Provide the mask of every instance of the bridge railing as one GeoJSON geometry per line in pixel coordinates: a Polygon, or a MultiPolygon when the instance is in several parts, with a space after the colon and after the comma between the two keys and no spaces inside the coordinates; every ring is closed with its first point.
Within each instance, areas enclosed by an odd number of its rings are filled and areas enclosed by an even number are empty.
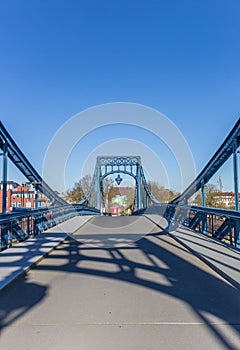
{"type": "Polygon", "coordinates": [[[165,211],[164,215],[168,220],[170,225],[174,228],[174,221],[198,232],[219,240],[224,243],[234,247],[240,250],[240,216],[238,212],[231,210],[222,209],[209,207],[187,206],[188,205],[183,206],[171,204],[165,205],[165,211]]]}
{"type": "Polygon", "coordinates": [[[81,215],[98,214],[99,212],[93,208],[83,206],[75,205],[66,205],[64,206],[52,207],[44,208],[36,210],[32,210],[23,212],[15,212],[8,214],[4,215],[0,220],[0,251],[4,250],[12,246],[17,243],[25,240],[31,237],[36,236],[46,230],[77,215],[81,215]]]}

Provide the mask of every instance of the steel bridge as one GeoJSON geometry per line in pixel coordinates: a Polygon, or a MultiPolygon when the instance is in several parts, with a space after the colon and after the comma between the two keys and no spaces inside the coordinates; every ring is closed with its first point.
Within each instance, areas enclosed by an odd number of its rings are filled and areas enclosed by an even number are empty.
{"type": "Polygon", "coordinates": [[[2,212],[0,219],[0,343],[2,348],[11,349],[17,344],[19,349],[31,349],[34,341],[38,350],[50,345],[54,349],[159,349],[188,348],[201,349],[210,348],[239,350],[240,314],[240,235],[238,153],[240,142],[240,118],[222,144],[198,176],[179,196],[169,203],[160,203],[150,191],[144,172],[140,156],[98,156],[90,188],[80,203],[71,205],[58,195],[42,178],[2,124],[0,122],[0,147],[2,151],[2,212]],[[9,159],[35,188],[36,204],[39,192],[46,195],[52,204],[48,207],[7,213],[7,194],[8,164],[9,159]],[[121,183],[121,174],[132,176],[136,185],[132,216],[112,218],[101,214],[104,205],[103,184],[106,177],[115,175],[117,184],[121,183]],[[230,157],[232,157],[234,192],[234,210],[206,207],[205,186],[230,157]],[[190,198],[201,190],[202,206],[191,205],[190,198]]]}
{"type": "Polygon", "coordinates": [[[85,204],[91,204],[92,207],[95,207],[100,210],[104,205],[104,198],[103,181],[106,177],[115,174],[119,174],[115,180],[119,186],[122,180],[120,173],[127,175],[131,177],[135,180],[136,186],[134,204],[134,211],[139,210],[143,208],[146,208],[153,204],[161,204],[158,200],[154,198],[149,188],[146,180],[141,162],[141,156],[98,156],[95,167],[94,174],[90,188],[84,199],[80,203],[80,205],[85,204]]]}

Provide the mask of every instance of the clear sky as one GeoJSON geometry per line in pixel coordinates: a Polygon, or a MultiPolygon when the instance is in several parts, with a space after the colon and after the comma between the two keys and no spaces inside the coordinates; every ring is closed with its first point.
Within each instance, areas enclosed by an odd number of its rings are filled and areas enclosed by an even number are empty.
{"type": "MultiPolygon", "coordinates": [[[[159,110],[174,122],[186,139],[191,148],[198,173],[216,150],[239,117],[240,75],[240,0],[137,0],[107,1],[85,0],[1,0],[0,5],[0,118],[26,155],[40,172],[47,147],[57,129],[72,116],[89,107],[105,103],[123,101],[143,104],[159,110]]],[[[73,172],[68,177],[68,186],[77,179],[78,174],[73,172]]],[[[105,141],[112,136],[110,128],[105,141]]],[[[11,170],[9,176],[15,176],[11,170]]]]}

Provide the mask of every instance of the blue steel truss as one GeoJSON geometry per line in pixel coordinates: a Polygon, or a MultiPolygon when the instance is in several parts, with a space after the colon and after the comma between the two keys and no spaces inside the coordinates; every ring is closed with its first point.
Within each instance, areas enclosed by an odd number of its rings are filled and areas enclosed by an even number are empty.
{"type": "Polygon", "coordinates": [[[238,175],[237,152],[240,145],[240,118],[225,140],[198,176],[187,188],[181,195],[168,204],[161,204],[152,194],[147,183],[139,156],[109,156],[97,157],[97,159],[92,182],[88,192],[84,198],[79,204],[77,211],[70,206],[51,189],[43,180],[16,144],[1,122],[0,123],[0,148],[3,152],[3,190],[5,187],[5,198],[6,196],[7,174],[7,159],[9,158],[15,165],[31,183],[37,183],[38,189],[43,193],[56,205],[56,209],[50,208],[27,214],[18,215],[17,213],[10,214],[0,222],[0,236],[2,249],[5,249],[14,240],[18,241],[26,239],[30,235],[45,229],[52,225],[56,224],[60,220],[69,218],[73,215],[77,215],[76,212],[98,214],[103,204],[103,179],[111,174],[120,173],[126,174],[134,178],[136,185],[134,207],[135,211],[143,212],[143,209],[150,206],[153,212],[164,215],[169,221],[169,226],[174,227],[176,221],[197,231],[212,236],[212,237],[239,248],[240,246],[240,237],[239,233],[240,223],[240,218],[238,204],[238,175]],[[222,209],[199,207],[196,206],[192,207],[188,205],[188,199],[200,189],[202,190],[203,200],[204,205],[204,186],[218,170],[231,156],[233,154],[234,183],[235,197],[235,211],[222,209]],[[44,213],[50,212],[48,211],[53,210],[49,221],[44,213]]]}
{"type": "Polygon", "coordinates": [[[76,205],[71,205],[67,204],[53,207],[48,207],[40,209],[35,210],[31,210],[20,213],[10,213],[4,217],[0,219],[0,251],[12,246],[14,243],[23,241],[27,239],[32,236],[36,236],[46,230],[56,225],[72,218],[79,215],[99,215],[99,211],[94,208],[76,205]]]}
{"type": "Polygon", "coordinates": [[[3,189],[6,193],[6,185],[7,177],[6,170],[7,166],[6,163],[8,157],[13,163],[21,172],[31,183],[36,184],[38,190],[46,195],[54,204],[59,205],[67,205],[66,201],[59,197],[55,192],[42,178],[29,161],[17,145],[6,129],[0,121],[0,148],[3,152],[3,162],[4,162],[3,166],[5,173],[3,177],[3,189]]]}
{"type": "Polygon", "coordinates": [[[103,180],[108,176],[114,174],[118,174],[122,173],[131,176],[135,180],[136,186],[134,205],[134,209],[138,210],[144,207],[147,207],[151,204],[156,204],[161,203],[155,199],[150,190],[147,183],[142,166],[140,156],[97,156],[96,164],[93,179],[89,190],[84,199],[79,203],[81,204],[90,203],[98,209],[100,209],[104,206],[103,199],[103,180]]]}
{"type": "MultiPolygon", "coordinates": [[[[204,186],[230,157],[232,154],[234,158],[234,163],[237,163],[237,154],[237,150],[240,145],[240,117],[235,125],[228,135],[227,137],[219,148],[204,168],[197,177],[185,190],[182,194],[171,202],[175,204],[182,203],[186,204],[188,199],[201,188],[204,189],[204,186]]],[[[237,196],[238,198],[238,183],[237,164],[234,164],[234,174],[235,202],[238,203],[237,196]]]]}
{"type": "Polygon", "coordinates": [[[238,162],[237,155],[240,144],[240,117],[235,125],[219,148],[204,168],[197,177],[186,189],[183,193],[166,206],[164,215],[169,221],[170,225],[174,226],[174,222],[180,223],[188,227],[201,233],[209,235],[212,237],[229,244],[237,248],[240,248],[240,223],[239,204],[238,173],[238,162]],[[234,193],[235,201],[235,211],[231,210],[205,207],[205,193],[204,189],[205,185],[221,167],[233,154],[234,193]],[[201,188],[202,196],[202,207],[192,206],[187,205],[189,198],[199,190],[201,188]]]}
{"type": "MultiPolygon", "coordinates": [[[[159,214],[165,217],[169,223],[168,230],[173,230],[180,224],[184,225],[198,232],[219,240],[236,248],[240,249],[240,223],[239,202],[238,179],[238,162],[237,155],[240,144],[240,118],[238,120],[222,144],[204,168],[197,177],[185,190],[185,191],[171,202],[167,204],[159,203],[148,208],[148,213],[159,214]],[[233,155],[234,188],[235,196],[235,210],[231,210],[215,208],[205,207],[205,201],[204,186],[221,167],[231,156],[233,155]],[[194,206],[188,205],[188,201],[200,188],[202,191],[202,206],[194,206]]],[[[136,213],[143,214],[145,210],[141,209],[136,213]]]]}

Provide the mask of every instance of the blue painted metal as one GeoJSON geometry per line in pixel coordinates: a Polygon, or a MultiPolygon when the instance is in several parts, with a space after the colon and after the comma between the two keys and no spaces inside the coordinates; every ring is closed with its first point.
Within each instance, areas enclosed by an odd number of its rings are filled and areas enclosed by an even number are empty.
{"type": "Polygon", "coordinates": [[[202,206],[205,207],[206,206],[205,197],[205,185],[203,181],[201,183],[201,190],[202,202],[202,206]]]}
{"type": "Polygon", "coordinates": [[[115,179],[116,183],[117,181],[118,187],[120,185],[123,180],[120,175],[119,173],[118,175],[115,179]]]}
{"type": "Polygon", "coordinates": [[[96,208],[100,210],[101,210],[101,172],[99,167],[98,166],[97,173],[97,180],[96,178],[97,184],[97,204],[96,208]]]}
{"type": "Polygon", "coordinates": [[[97,159],[93,179],[89,190],[85,197],[79,204],[91,203],[99,209],[101,208],[103,186],[102,185],[103,179],[110,175],[117,173],[119,175],[116,179],[118,186],[121,182],[120,173],[126,174],[130,176],[135,180],[136,186],[136,191],[135,193],[136,197],[134,201],[134,206],[135,210],[139,210],[145,205],[152,203],[159,203],[154,197],[149,189],[146,181],[141,163],[141,159],[140,156],[98,156],[97,159]],[[94,194],[96,198],[96,202],[94,202],[94,194]],[[145,199],[144,194],[147,198],[145,199]]]}
{"type": "Polygon", "coordinates": [[[51,207],[35,210],[30,210],[23,212],[17,213],[17,212],[5,215],[0,221],[0,250],[6,249],[14,243],[22,241],[32,236],[35,236],[52,227],[64,221],[68,220],[73,217],[80,215],[99,215],[100,211],[93,208],[76,205],[66,205],[64,206],[51,207]]]}
{"type": "Polygon", "coordinates": [[[238,211],[239,211],[239,196],[238,179],[238,169],[237,146],[237,142],[236,139],[233,145],[233,166],[234,184],[234,190],[235,206],[235,210],[238,211]]]}
{"type": "Polygon", "coordinates": [[[6,144],[8,148],[8,157],[13,163],[21,172],[31,183],[35,182],[39,182],[39,191],[45,194],[54,204],[59,205],[67,205],[66,201],[59,197],[51,187],[45,182],[44,182],[42,178],[34,168],[20,149],[15,142],[11,136],[0,121],[0,149],[4,150],[6,144]]]}
{"type": "Polygon", "coordinates": [[[8,151],[8,147],[6,143],[4,143],[3,148],[3,155],[2,178],[2,214],[5,214],[7,209],[7,167],[8,151]]]}
{"type": "MultiPolygon", "coordinates": [[[[202,207],[205,207],[206,205],[205,189],[205,185],[203,180],[201,183],[201,187],[202,203],[202,207]]],[[[206,231],[206,218],[203,214],[201,218],[202,220],[201,219],[202,225],[202,232],[205,233],[206,231]]]]}
{"type": "Polygon", "coordinates": [[[123,174],[124,174],[128,175],[132,177],[136,180],[136,176],[133,173],[129,172],[130,171],[115,169],[117,170],[113,170],[106,172],[108,173],[103,173],[105,174],[101,176],[101,180],[102,180],[108,176],[110,175],[114,175],[113,174],[121,172],[123,174]]]}
{"type": "Polygon", "coordinates": [[[153,195],[150,190],[147,184],[147,183],[143,170],[142,166],[140,170],[141,172],[141,180],[145,191],[148,197],[149,202],[150,201],[149,205],[152,204],[161,204],[153,195]]]}
{"type": "MultiPolygon", "coordinates": [[[[208,234],[217,239],[226,242],[235,247],[239,247],[240,242],[239,233],[240,222],[239,213],[231,211],[210,208],[206,208],[204,186],[209,180],[224,163],[233,153],[234,180],[235,200],[236,210],[239,211],[238,194],[238,175],[237,150],[240,144],[240,118],[234,127],[223,143],[198,176],[182,194],[166,207],[166,217],[172,220],[176,220],[185,225],[202,233],[208,234]],[[201,188],[202,192],[202,201],[203,207],[190,207],[185,204],[190,197],[201,188]]],[[[99,214],[102,202],[102,190],[103,192],[102,180],[107,176],[114,173],[122,173],[130,175],[135,179],[136,183],[135,209],[139,212],[143,212],[143,207],[153,203],[159,209],[164,207],[154,197],[148,187],[139,156],[120,157],[112,156],[98,157],[92,182],[89,191],[81,202],[77,210],[87,214],[92,210],[85,205],[91,205],[91,196],[95,198],[94,207],[99,209],[92,209],[93,214],[99,214]]],[[[22,214],[21,219],[17,214],[11,215],[0,220],[1,236],[1,245],[2,249],[12,244],[12,240],[18,240],[25,239],[30,235],[37,234],[42,231],[77,214],[72,211],[72,206],[48,208],[46,212],[38,210],[29,214],[22,214]],[[46,215],[51,209],[51,219],[48,219],[46,215]]],[[[17,146],[0,122],[0,147],[3,151],[7,147],[5,160],[7,163],[7,157],[13,162],[28,179],[31,183],[35,182],[39,183],[38,188],[55,203],[67,204],[64,200],[56,195],[56,193],[46,184],[17,146]]]]}
{"type": "Polygon", "coordinates": [[[141,176],[140,165],[138,165],[137,168],[137,184],[136,182],[137,188],[137,210],[143,209],[142,208],[142,195],[141,176]]]}
{"type": "Polygon", "coordinates": [[[8,246],[8,241],[9,237],[8,232],[8,227],[4,222],[1,226],[1,234],[0,238],[1,238],[0,250],[3,250],[7,248],[8,246]]]}
{"type": "Polygon", "coordinates": [[[163,204],[155,207],[155,211],[165,216],[170,222],[173,220],[194,230],[200,233],[206,234],[210,237],[217,239],[225,243],[238,249],[240,249],[239,233],[240,223],[240,214],[232,210],[221,209],[215,208],[203,207],[193,206],[195,207],[171,204],[163,204]]]}
{"type": "Polygon", "coordinates": [[[137,188],[136,195],[137,193],[137,199],[135,202],[138,209],[141,204],[141,175],[140,177],[141,158],[138,156],[98,156],[96,165],[101,169],[100,171],[101,175],[100,182],[102,182],[104,178],[112,174],[117,173],[121,173],[126,174],[134,178],[137,188]]]}
{"type": "Polygon", "coordinates": [[[230,132],[225,140],[204,168],[197,177],[183,192],[183,193],[172,201],[173,204],[181,203],[183,204],[195,193],[201,188],[202,181],[205,185],[226,161],[230,158],[233,153],[233,144],[237,149],[240,145],[240,117],[230,132]]]}

